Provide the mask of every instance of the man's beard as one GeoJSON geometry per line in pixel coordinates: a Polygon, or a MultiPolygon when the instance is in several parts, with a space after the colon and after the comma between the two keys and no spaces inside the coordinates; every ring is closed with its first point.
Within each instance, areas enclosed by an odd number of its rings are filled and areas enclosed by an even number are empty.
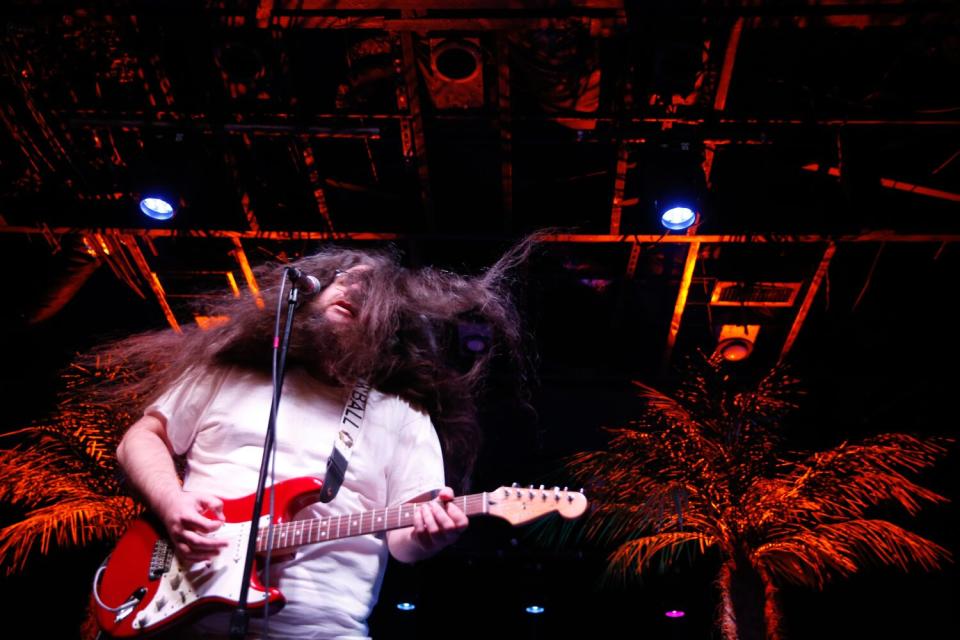
{"type": "MultiPolygon", "coordinates": [[[[369,376],[374,368],[381,350],[372,340],[367,339],[358,321],[338,323],[330,321],[325,314],[308,307],[300,310],[294,321],[290,337],[286,360],[286,367],[300,366],[317,379],[333,384],[352,384],[357,378],[369,376]]],[[[275,319],[270,313],[259,313],[253,319],[237,329],[223,349],[218,352],[218,360],[227,363],[238,364],[269,371],[272,360],[272,339],[275,327],[275,319]]]]}

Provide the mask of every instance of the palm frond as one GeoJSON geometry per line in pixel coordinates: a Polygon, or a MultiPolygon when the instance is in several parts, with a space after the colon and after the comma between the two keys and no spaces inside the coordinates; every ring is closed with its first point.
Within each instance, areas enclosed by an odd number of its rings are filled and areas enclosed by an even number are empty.
{"type": "MultiPolygon", "coordinates": [[[[803,394],[798,385],[798,380],[789,375],[784,367],[775,367],[767,371],[759,381],[744,386],[735,384],[723,362],[701,354],[699,358],[690,360],[681,385],[675,392],[676,398],[683,403],[694,422],[716,426],[715,431],[726,435],[751,425],[758,425],[762,427],[776,426],[784,414],[797,407],[797,399],[803,394]]],[[[768,428],[760,428],[759,433],[770,433],[768,428]]]]}
{"type": "Polygon", "coordinates": [[[678,510],[673,487],[665,486],[659,488],[659,493],[639,502],[594,499],[587,517],[574,522],[563,532],[565,539],[605,546],[616,545],[643,535],[653,535],[670,532],[693,533],[720,540],[724,545],[730,541],[724,526],[714,514],[703,512],[697,500],[684,501],[678,510]]]}
{"type": "Polygon", "coordinates": [[[688,409],[678,400],[640,381],[633,381],[637,396],[643,399],[647,408],[653,413],[669,422],[676,423],[690,423],[695,421],[688,409]]]}
{"type": "Polygon", "coordinates": [[[839,551],[826,540],[815,536],[811,537],[807,530],[799,530],[794,537],[784,537],[770,543],[762,545],[754,551],[753,558],[755,563],[766,568],[772,575],[791,583],[821,590],[826,582],[834,575],[846,576],[855,572],[857,567],[854,561],[839,551]]]}
{"type": "Polygon", "coordinates": [[[114,465],[115,461],[113,454],[123,433],[122,425],[131,424],[137,418],[128,412],[88,401],[74,401],[63,401],[58,405],[53,428],[50,432],[50,436],[59,435],[65,445],[76,449],[78,454],[99,464],[114,465]]]}
{"type": "Polygon", "coordinates": [[[945,454],[948,440],[932,438],[922,439],[904,434],[884,434],[857,444],[844,443],[828,451],[815,453],[798,462],[784,465],[786,472],[774,478],[759,478],[750,487],[745,504],[749,506],[753,521],[759,525],[769,521],[782,520],[814,524],[838,517],[859,519],[868,507],[889,501],[898,502],[911,516],[918,512],[923,502],[934,503],[946,502],[947,498],[912,481],[902,471],[914,472],[932,465],[945,454]]]}
{"type": "Polygon", "coordinates": [[[93,472],[62,451],[39,446],[36,450],[21,448],[0,452],[0,500],[16,506],[28,508],[69,498],[80,493],[119,493],[119,485],[113,475],[97,470],[93,472]]]}
{"type": "Polygon", "coordinates": [[[761,546],[755,551],[754,558],[779,577],[798,584],[820,588],[833,575],[848,576],[869,563],[894,566],[902,570],[917,566],[927,571],[939,568],[952,557],[948,550],[934,542],[887,521],[858,519],[797,530],[795,534],[761,546]]]}
{"type": "Polygon", "coordinates": [[[0,530],[0,564],[6,565],[7,574],[22,570],[33,548],[37,547],[40,553],[47,554],[54,543],[59,547],[82,546],[94,540],[117,538],[123,531],[130,519],[140,511],[133,499],[121,496],[82,495],[38,508],[28,513],[25,518],[0,530]]]}
{"type": "Polygon", "coordinates": [[[696,544],[697,549],[701,554],[716,543],[714,539],[695,532],[669,532],[644,537],[624,542],[608,556],[608,571],[614,576],[624,578],[632,574],[641,574],[648,568],[654,558],[659,560],[661,570],[670,566],[677,558],[682,549],[691,544],[696,544]]]}
{"type": "Polygon", "coordinates": [[[583,486],[590,487],[593,494],[599,489],[605,493],[616,494],[644,491],[650,480],[646,474],[637,474],[638,466],[636,457],[628,452],[621,453],[618,449],[609,451],[585,452],[569,457],[565,462],[565,468],[572,479],[583,486]]]}
{"type": "MultiPolygon", "coordinates": [[[[47,554],[53,546],[84,545],[94,540],[115,538],[138,509],[132,499],[123,496],[114,452],[122,434],[120,425],[129,424],[129,415],[92,402],[79,395],[60,401],[52,420],[12,432],[7,437],[13,444],[0,451],[0,499],[22,513],[21,519],[0,530],[0,560],[10,572],[21,569],[34,549],[47,554]]],[[[83,376],[77,373],[67,380],[72,386],[82,385],[83,376]]]]}

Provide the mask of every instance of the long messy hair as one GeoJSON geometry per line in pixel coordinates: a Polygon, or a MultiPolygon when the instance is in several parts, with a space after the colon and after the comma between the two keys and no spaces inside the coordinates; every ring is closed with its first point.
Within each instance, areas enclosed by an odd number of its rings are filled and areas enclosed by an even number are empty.
{"type": "MultiPolygon", "coordinates": [[[[466,489],[481,441],[476,406],[492,360],[499,354],[512,360],[519,378],[525,382],[532,370],[532,358],[515,299],[519,279],[516,273],[532,252],[540,234],[535,234],[515,245],[490,268],[472,277],[430,267],[413,269],[402,266],[397,251],[330,247],[285,265],[265,264],[254,270],[266,301],[279,299],[281,266],[295,267],[318,278],[323,286],[329,285],[339,271],[366,265],[362,303],[345,344],[323,350],[316,363],[304,361],[304,354],[317,352],[317,345],[302,343],[317,333],[302,329],[300,323],[315,321],[301,311],[292,337],[288,364],[301,364],[319,376],[343,385],[363,376],[379,391],[396,394],[430,415],[443,447],[447,482],[457,490],[466,489]],[[468,359],[458,352],[457,326],[464,322],[486,325],[493,339],[491,348],[468,359]]],[[[94,389],[98,401],[139,411],[191,368],[233,365],[270,370],[274,310],[267,305],[256,306],[251,300],[217,296],[204,298],[203,309],[205,315],[230,319],[205,331],[193,326],[177,333],[169,329],[142,333],[105,344],[82,357],[87,366],[95,364],[98,371],[110,371],[94,389]]]]}

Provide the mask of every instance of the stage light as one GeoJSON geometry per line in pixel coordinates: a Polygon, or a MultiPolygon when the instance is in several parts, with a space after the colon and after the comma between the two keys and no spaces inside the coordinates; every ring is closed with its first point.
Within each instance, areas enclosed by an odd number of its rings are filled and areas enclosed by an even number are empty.
{"type": "Polygon", "coordinates": [[[457,325],[460,348],[463,355],[474,356],[486,353],[492,345],[493,339],[492,329],[489,325],[474,323],[464,322],[457,325]]]}
{"type": "Polygon", "coordinates": [[[172,218],[175,213],[175,208],[166,200],[158,197],[150,196],[142,199],[140,203],[140,208],[143,213],[149,217],[158,220],[164,221],[172,218]]]}
{"type": "Polygon", "coordinates": [[[437,42],[431,53],[431,63],[437,74],[445,80],[455,82],[466,82],[479,74],[482,70],[483,52],[478,45],[477,41],[447,39],[437,42]]]}
{"type": "Polygon", "coordinates": [[[658,223],[669,231],[683,231],[700,225],[706,215],[704,209],[709,209],[705,176],[703,167],[704,149],[701,142],[667,137],[638,156],[638,163],[644,166],[639,190],[647,195],[652,206],[650,223],[658,223]]]}
{"type": "Polygon", "coordinates": [[[438,109],[475,109],[483,107],[485,94],[484,81],[484,59],[494,55],[483,49],[481,40],[477,38],[432,38],[427,41],[430,48],[429,66],[425,68],[421,66],[422,75],[434,106],[438,109]]]}
{"type": "Polygon", "coordinates": [[[544,613],[545,609],[539,605],[530,605],[525,608],[525,611],[530,614],[536,615],[544,613]]]}
{"type": "Polygon", "coordinates": [[[665,228],[676,231],[686,229],[695,223],[697,216],[696,211],[686,206],[672,206],[662,213],[661,218],[661,223],[665,228]]]}
{"type": "Polygon", "coordinates": [[[465,348],[469,351],[477,353],[484,352],[487,348],[487,342],[478,336],[471,336],[465,342],[465,348]]]}
{"type": "Polygon", "coordinates": [[[740,361],[745,359],[752,353],[754,345],[760,326],[756,325],[722,325],[715,353],[727,361],[740,361]]]}
{"type": "Polygon", "coordinates": [[[675,618],[681,618],[685,616],[685,612],[681,610],[670,610],[666,611],[664,615],[669,618],[677,619],[675,618]]]}
{"type": "Polygon", "coordinates": [[[396,606],[397,609],[403,611],[412,611],[416,609],[416,605],[411,602],[399,602],[396,606]]]}

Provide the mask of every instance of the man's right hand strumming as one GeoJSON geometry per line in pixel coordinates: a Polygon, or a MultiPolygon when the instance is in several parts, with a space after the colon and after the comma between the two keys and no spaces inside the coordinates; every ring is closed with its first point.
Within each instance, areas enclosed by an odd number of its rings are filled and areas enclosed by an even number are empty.
{"type": "Polygon", "coordinates": [[[146,415],[131,426],[124,436],[118,449],[118,459],[133,486],[142,494],[164,525],[178,555],[185,561],[196,562],[210,559],[230,543],[226,540],[210,537],[223,523],[222,501],[218,497],[207,494],[183,491],[173,461],[173,450],[167,437],[164,423],[156,416],[146,415]]]}
{"type": "Polygon", "coordinates": [[[181,559],[191,562],[200,562],[216,556],[220,550],[229,544],[228,540],[209,536],[221,527],[224,520],[222,500],[212,495],[178,490],[167,498],[161,500],[157,510],[178,555],[181,559]]]}

